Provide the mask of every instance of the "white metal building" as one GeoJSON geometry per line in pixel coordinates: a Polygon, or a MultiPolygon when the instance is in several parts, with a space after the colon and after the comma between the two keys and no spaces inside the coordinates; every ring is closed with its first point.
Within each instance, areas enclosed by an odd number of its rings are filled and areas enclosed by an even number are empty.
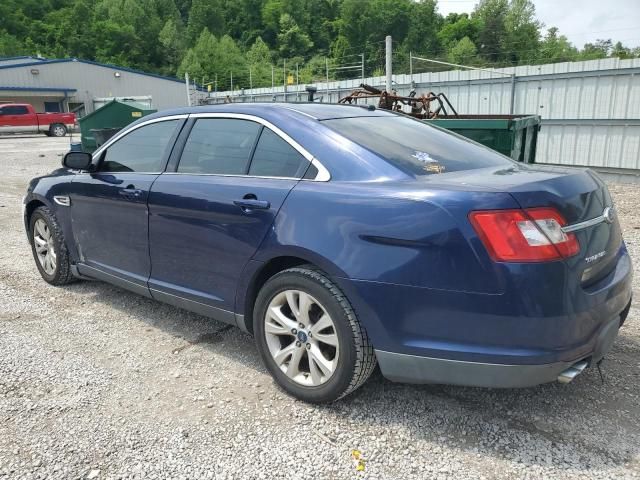
{"type": "Polygon", "coordinates": [[[179,79],[152,74],[126,68],[73,58],[65,59],[46,59],[34,57],[0,58],[0,103],[32,103],[37,111],[75,111],[81,115],[92,112],[94,108],[94,100],[108,97],[150,97],[152,107],[159,110],[187,105],[187,94],[184,82],[179,79]]]}

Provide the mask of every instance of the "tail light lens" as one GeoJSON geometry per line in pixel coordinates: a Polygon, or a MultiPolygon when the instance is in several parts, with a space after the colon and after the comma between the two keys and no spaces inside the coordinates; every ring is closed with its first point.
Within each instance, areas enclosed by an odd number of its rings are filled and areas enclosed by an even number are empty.
{"type": "Polygon", "coordinates": [[[572,256],[579,252],[580,246],[574,234],[564,232],[562,228],[566,223],[565,219],[553,208],[534,208],[530,209],[479,211],[471,212],[469,218],[472,225],[493,259],[502,262],[539,262],[555,260],[572,256]]]}

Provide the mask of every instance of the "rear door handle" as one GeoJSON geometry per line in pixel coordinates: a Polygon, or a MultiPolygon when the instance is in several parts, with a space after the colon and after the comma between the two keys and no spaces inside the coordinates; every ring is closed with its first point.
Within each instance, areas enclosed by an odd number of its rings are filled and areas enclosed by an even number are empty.
{"type": "Polygon", "coordinates": [[[241,200],[234,200],[234,204],[240,207],[245,211],[253,210],[258,209],[270,209],[270,202],[262,200],[252,199],[243,199],[241,200]]]}

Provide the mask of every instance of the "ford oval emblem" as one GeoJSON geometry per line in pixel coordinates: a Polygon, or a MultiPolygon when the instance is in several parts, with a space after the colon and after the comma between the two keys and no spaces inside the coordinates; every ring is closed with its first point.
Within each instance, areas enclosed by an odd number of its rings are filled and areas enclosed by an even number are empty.
{"type": "Polygon", "coordinates": [[[603,212],[603,217],[606,222],[610,224],[613,223],[615,216],[615,212],[613,208],[611,207],[606,207],[603,212]]]}

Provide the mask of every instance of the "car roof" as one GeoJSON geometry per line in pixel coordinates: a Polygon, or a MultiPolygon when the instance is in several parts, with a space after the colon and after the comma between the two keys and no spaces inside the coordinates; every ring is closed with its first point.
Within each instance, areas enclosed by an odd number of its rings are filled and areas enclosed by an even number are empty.
{"type": "Polygon", "coordinates": [[[324,120],[338,118],[344,118],[368,116],[393,116],[393,113],[367,105],[349,105],[314,103],[251,103],[232,103],[180,108],[179,109],[163,110],[147,117],[148,118],[182,114],[205,113],[240,113],[256,115],[261,117],[265,115],[281,113],[288,111],[318,120],[324,120]]]}

